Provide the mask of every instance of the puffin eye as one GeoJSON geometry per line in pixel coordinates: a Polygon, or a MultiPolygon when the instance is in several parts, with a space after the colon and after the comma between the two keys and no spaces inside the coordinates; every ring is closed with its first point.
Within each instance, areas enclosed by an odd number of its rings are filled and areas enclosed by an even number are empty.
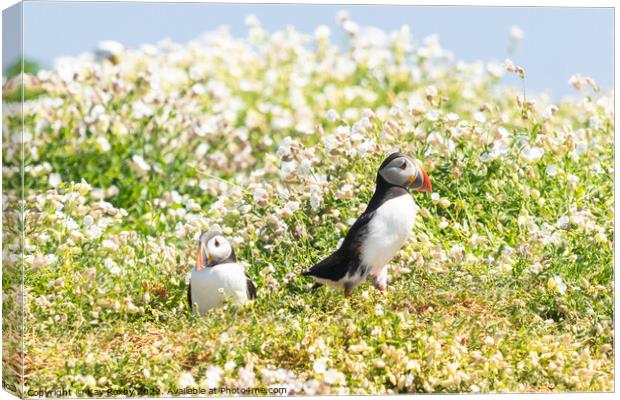
{"type": "Polygon", "coordinates": [[[407,167],[407,161],[404,161],[400,168],[403,170],[405,170],[407,167]]]}
{"type": "Polygon", "coordinates": [[[220,244],[218,240],[216,238],[214,242],[214,243],[216,247],[219,247],[220,244]]]}

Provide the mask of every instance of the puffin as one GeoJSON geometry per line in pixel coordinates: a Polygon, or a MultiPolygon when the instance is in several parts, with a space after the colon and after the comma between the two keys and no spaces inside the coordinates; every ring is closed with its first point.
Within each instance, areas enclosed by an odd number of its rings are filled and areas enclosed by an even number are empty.
{"type": "Polygon", "coordinates": [[[199,239],[195,267],[192,269],[188,289],[188,300],[190,308],[195,312],[203,314],[212,309],[224,305],[226,297],[230,299],[235,304],[244,304],[250,300],[255,299],[257,295],[256,287],[247,274],[244,267],[238,263],[234,252],[230,243],[220,231],[210,231],[202,234],[199,239]]]}
{"type": "Polygon", "coordinates": [[[387,291],[387,265],[407,239],[413,227],[418,207],[409,192],[411,190],[422,192],[432,192],[432,183],[419,161],[405,154],[396,152],[389,155],[379,167],[376,178],[376,189],[365,210],[348,231],[340,247],[330,255],[306,271],[302,272],[302,276],[310,276],[316,280],[314,287],[326,286],[344,289],[344,296],[349,297],[353,289],[368,278],[371,278],[373,286],[383,293],[387,291]]]}

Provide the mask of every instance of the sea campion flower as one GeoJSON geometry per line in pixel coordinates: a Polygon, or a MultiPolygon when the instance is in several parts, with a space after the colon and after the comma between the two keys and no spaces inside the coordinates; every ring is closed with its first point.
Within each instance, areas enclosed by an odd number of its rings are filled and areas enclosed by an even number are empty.
{"type": "Polygon", "coordinates": [[[215,388],[219,386],[223,375],[223,370],[218,366],[209,365],[206,370],[206,377],[203,382],[202,385],[208,388],[215,388]]]}
{"type": "Polygon", "coordinates": [[[512,40],[518,41],[522,40],[525,35],[523,30],[518,26],[515,25],[511,27],[510,32],[510,36],[512,40]]]}
{"type": "Polygon", "coordinates": [[[558,166],[554,164],[550,164],[546,167],[545,171],[547,175],[551,177],[555,177],[559,172],[558,166]]]}
{"type": "Polygon", "coordinates": [[[576,90],[580,90],[586,85],[591,87],[595,92],[599,92],[599,88],[595,81],[590,77],[583,77],[579,75],[572,75],[569,80],[569,84],[573,86],[576,90]]]}
{"type": "Polygon", "coordinates": [[[329,122],[336,122],[340,117],[337,111],[333,109],[329,109],[326,117],[329,122]]]}
{"type": "Polygon", "coordinates": [[[527,162],[530,163],[535,163],[539,161],[542,157],[544,154],[544,149],[539,147],[531,147],[527,144],[521,151],[521,158],[527,162]]]}
{"type": "Polygon", "coordinates": [[[525,77],[525,72],[524,68],[519,66],[515,66],[511,59],[506,59],[505,62],[505,70],[508,72],[515,73],[522,79],[526,78],[525,77]]]}
{"type": "Polygon", "coordinates": [[[567,287],[565,283],[563,281],[561,277],[556,275],[556,276],[551,277],[547,282],[547,286],[549,290],[556,293],[560,295],[564,295],[566,293],[567,287]]]}
{"type": "Polygon", "coordinates": [[[194,378],[191,373],[187,372],[185,372],[180,375],[178,379],[178,383],[179,387],[184,388],[189,387],[193,387],[195,386],[195,382],[194,378]]]}

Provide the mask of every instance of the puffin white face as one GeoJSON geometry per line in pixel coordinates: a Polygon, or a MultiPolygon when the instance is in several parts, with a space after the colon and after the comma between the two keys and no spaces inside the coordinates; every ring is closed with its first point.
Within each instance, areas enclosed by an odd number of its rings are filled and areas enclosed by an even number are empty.
{"type": "Polygon", "coordinates": [[[233,250],[228,240],[223,235],[218,232],[211,232],[202,235],[198,242],[198,250],[196,260],[196,270],[198,271],[206,267],[207,267],[219,264],[223,261],[230,259],[234,259],[233,250]]]}
{"type": "Polygon", "coordinates": [[[224,260],[228,258],[232,253],[232,249],[229,243],[223,236],[219,235],[210,239],[207,243],[207,252],[209,259],[215,262],[224,260]]]}
{"type": "Polygon", "coordinates": [[[393,158],[379,169],[379,173],[388,183],[395,185],[413,189],[422,192],[432,192],[432,186],[431,181],[419,162],[412,157],[402,154],[390,155],[386,161],[393,158]]]}

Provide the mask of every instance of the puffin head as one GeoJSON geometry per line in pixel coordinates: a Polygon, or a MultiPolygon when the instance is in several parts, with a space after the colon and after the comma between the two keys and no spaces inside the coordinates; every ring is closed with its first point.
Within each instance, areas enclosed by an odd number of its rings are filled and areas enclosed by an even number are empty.
{"type": "Polygon", "coordinates": [[[422,192],[432,192],[432,184],[427,174],[423,169],[419,161],[407,155],[397,152],[389,155],[383,162],[378,170],[377,179],[378,184],[382,180],[386,181],[388,184],[413,189],[422,192]]]}
{"type": "Polygon", "coordinates": [[[206,267],[210,267],[227,262],[236,262],[236,258],[230,242],[225,238],[221,232],[217,231],[210,231],[201,235],[198,241],[198,246],[196,258],[196,272],[206,267]]]}

